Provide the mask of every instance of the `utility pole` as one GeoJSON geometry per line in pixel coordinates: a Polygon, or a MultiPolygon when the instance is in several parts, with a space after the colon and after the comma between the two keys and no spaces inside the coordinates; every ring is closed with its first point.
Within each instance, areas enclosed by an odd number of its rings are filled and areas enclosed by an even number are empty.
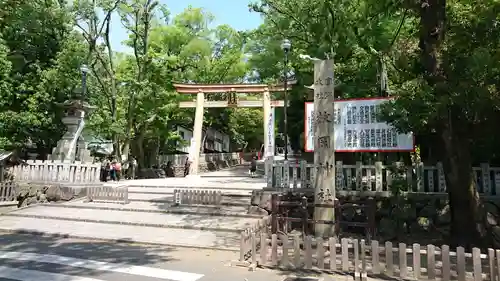
{"type": "MultiPolygon", "coordinates": [[[[313,116],[314,138],[314,163],[315,171],[314,184],[315,204],[335,204],[335,155],[334,120],[335,116],[334,103],[334,62],[332,58],[326,60],[314,60],[314,107],[313,116]]],[[[314,210],[314,220],[334,221],[334,208],[318,206],[314,210]]],[[[315,233],[316,237],[331,237],[335,235],[335,227],[331,224],[323,224],[317,223],[315,226],[315,233]]]]}

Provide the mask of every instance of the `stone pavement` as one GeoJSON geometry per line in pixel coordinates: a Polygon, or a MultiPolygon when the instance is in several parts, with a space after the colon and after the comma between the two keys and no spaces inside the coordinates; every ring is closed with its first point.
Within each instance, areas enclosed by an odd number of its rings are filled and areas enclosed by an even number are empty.
{"type": "Polygon", "coordinates": [[[197,178],[175,178],[125,181],[108,184],[129,186],[129,204],[122,204],[87,202],[83,199],[57,204],[34,205],[3,214],[0,220],[0,231],[38,233],[90,239],[113,240],[177,246],[207,248],[238,251],[241,231],[257,223],[259,216],[247,214],[252,191],[263,187],[263,179],[251,178],[247,175],[248,167],[242,166],[206,174],[197,178]],[[202,188],[222,191],[222,206],[173,206],[173,190],[181,186],[185,188],[202,188]]]}

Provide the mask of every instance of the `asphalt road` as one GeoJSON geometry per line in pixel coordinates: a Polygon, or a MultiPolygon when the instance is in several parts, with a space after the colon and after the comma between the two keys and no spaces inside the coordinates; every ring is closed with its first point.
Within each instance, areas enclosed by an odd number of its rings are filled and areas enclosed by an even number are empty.
{"type": "Polygon", "coordinates": [[[0,233],[0,281],[9,281],[14,280],[27,281],[162,281],[280,281],[286,279],[289,273],[262,269],[252,272],[244,268],[230,266],[230,261],[236,259],[239,254],[232,252],[223,252],[182,248],[173,248],[125,243],[115,243],[74,239],[32,236],[23,234],[8,234],[0,233]]]}

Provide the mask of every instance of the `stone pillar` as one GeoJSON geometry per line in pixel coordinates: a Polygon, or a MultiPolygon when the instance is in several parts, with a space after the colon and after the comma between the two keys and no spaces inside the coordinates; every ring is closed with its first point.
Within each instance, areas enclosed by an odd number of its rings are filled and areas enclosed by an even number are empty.
{"type": "MultiPolygon", "coordinates": [[[[315,179],[313,184],[315,189],[315,201],[317,204],[328,203],[332,204],[336,201],[335,192],[335,151],[334,118],[335,114],[334,109],[334,65],[333,60],[314,61],[314,113],[313,117],[314,139],[314,149],[315,179]]],[[[316,207],[314,211],[314,220],[334,220],[334,208],[330,208],[316,207]]],[[[335,228],[333,225],[319,224],[315,224],[315,233],[317,237],[331,237],[335,235],[335,228]]]]}
{"type": "Polygon", "coordinates": [[[190,160],[191,162],[189,175],[198,175],[198,172],[200,160],[200,154],[203,131],[202,133],[203,126],[204,112],[204,93],[200,91],[197,94],[195,118],[193,132],[193,140],[191,146],[190,160]]]}

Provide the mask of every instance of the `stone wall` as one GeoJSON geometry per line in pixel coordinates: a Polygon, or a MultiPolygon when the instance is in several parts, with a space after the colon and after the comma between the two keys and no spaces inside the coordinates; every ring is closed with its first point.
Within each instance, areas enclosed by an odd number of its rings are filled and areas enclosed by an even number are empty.
{"type": "MultiPolygon", "coordinates": [[[[382,241],[393,240],[401,242],[435,243],[437,241],[444,241],[449,234],[451,221],[449,201],[446,194],[426,194],[422,193],[403,196],[364,198],[349,196],[337,197],[341,201],[360,202],[367,199],[372,199],[376,205],[375,212],[375,239],[382,241]]],[[[284,193],[270,189],[265,189],[253,192],[249,212],[256,213],[265,211],[271,215],[271,194],[276,193],[284,193]]],[[[499,213],[500,198],[483,198],[484,205],[487,212],[488,220],[494,231],[500,233],[500,228],[497,224],[499,213]]],[[[368,215],[363,207],[342,210],[341,220],[355,222],[365,222],[368,215]]],[[[298,200],[305,195],[309,202],[313,203],[314,193],[313,189],[297,189],[288,193],[288,196],[294,197],[298,200]]],[[[342,226],[341,231],[353,234],[363,234],[365,230],[342,226]]],[[[300,216],[300,210],[290,210],[290,217],[300,216]]],[[[312,209],[309,214],[312,219],[312,209]]]]}
{"type": "Polygon", "coordinates": [[[42,184],[24,183],[20,183],[18,187],[17,195],[18,207],[23,207],[39,203],[66,201],[81,197],[86,196],[86,186],[80,186],[76,187],[66,186],[62,184],[42,184]]]}

